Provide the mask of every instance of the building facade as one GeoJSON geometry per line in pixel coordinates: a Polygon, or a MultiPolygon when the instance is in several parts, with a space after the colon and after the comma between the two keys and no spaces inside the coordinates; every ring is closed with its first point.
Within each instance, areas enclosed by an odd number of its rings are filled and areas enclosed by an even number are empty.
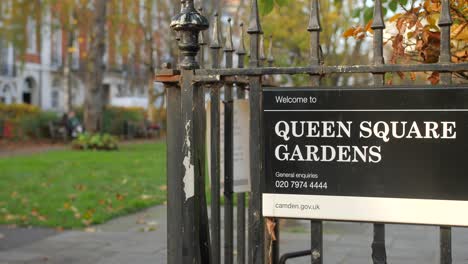
{"type": "MultiPolygon", "coordinates": [[[[33,15],[29,17],[26,26],[25,52],[20,52],[13,44],[6,41],[0,36],[0,103],[11,104],[18,103],[31,104],[46,110],[61,112],[65,111],[69,97],[73,107],[83,106],[85,95],[85,88],[82,71],[82,60],[86,55],[86,32],[78,29],[71,44],[69,40],[69,33],[64,30],[59,20],[52,15],[55,9],[51,8],[41,13],[41,19],[34,19],[33,15]],[[69,73],[68,78],[65,72],[68,68],[69,73]],[[72,89],[67,89],[68,84],[72,89]]],[[[112,46],[114,39],[107,37],[107,43],[105,59],[106,67],[103,84],[103,99],[107,104],[111,104],[114,98],[123,97],[147,97],[147,77],[141,62],[129,60],[123,60],[112,46]]],[[[4,26],[0,22],[0,27],[4,26]]]]}

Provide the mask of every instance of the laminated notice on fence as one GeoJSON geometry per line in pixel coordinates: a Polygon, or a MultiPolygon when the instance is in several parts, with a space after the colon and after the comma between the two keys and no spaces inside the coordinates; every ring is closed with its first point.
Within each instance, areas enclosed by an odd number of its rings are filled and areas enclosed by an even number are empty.
{"type": "MultiPolygon", "coordinates": [[[[233,105],[233,176],[233,190],[235,193],[250,192],[250,150],[249,146],[250,116],[249,104],[248,100],[234,100],[233,105]]],[[[224,188],[224,104],[220,104],[220,172],[222,192],[224,188]]],[[[206,124],[207,144],[208,166],[211,167],[211,116],[211,105],[208,101],[207,108],[207,120],[206,124]]],[[[208,168],[209,174],[211,180],[211,172],[208,168]]]]}
{"type": "Polygon", "coordinates": [[[301,218],[332,220],[425,224],[457,226],[468,226],[468,89],[464,87],[452,88],[431,88],[331,89],[315,89],[311,88],[291,89],[273,88],[264,90],[264,133],[266,186],[263,195],[263,215],[270,217],[301,218]]]}

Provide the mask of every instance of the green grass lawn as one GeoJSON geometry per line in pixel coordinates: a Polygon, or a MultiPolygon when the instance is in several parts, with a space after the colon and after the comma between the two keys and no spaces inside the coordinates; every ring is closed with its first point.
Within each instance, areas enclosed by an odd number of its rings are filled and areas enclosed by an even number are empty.
{"type": "Polygon", "coordinates": [[[166,149],[165,142],[127,145],[122,146],[120,150],[115,152],[78,151],[70,150],[52,151],[41,154],[4,158],[0,158],[0,224],[15,224],[23,226],[43,226],[68,228],[83,227],[104,222],[114,217],[136,211],[150,206],[164,203],[166,198],[166,149]]]}

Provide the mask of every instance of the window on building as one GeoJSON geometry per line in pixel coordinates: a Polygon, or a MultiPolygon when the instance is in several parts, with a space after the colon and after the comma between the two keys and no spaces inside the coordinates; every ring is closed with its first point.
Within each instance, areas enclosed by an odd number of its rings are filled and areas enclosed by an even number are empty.
{"type": "Polygon", "coordinates": [[[1,103],[5,104],[6,102],[6,97],[4,92],[2,88],[0,91],[0,103],[1,103]]]}
{"type": "Polygon", "coordinates": [[[7,84],[1,89],[0,94],[0,99],[1,103],[9,104],[13,102],[11,101],[12,95],[12,91],[11,87],[7,84]]]}
{"type": "Polygon", "coordinates": [[[8,49],[6,44],[5,46],[5,42],[0,39],[0,74],[6,74],[7,69],[8,65],[7,67],[8,61],[7,63],[8,53],[8,49]]]}
{"type": "Polygon", "coordinates": [[[3,18],[7,19],[11,17],[11,14],[13,10],[12,7],[12,0],[3,0],[1,1],[0,2],[0,11],[1,13],[3,18]]]}
{"type": "Polygon", "coordinates": [[[57,18],[54,20],[52,31],[51,52],[51,60],[52,66],[61,66],[62,64],[62,31],[60,27],[60,23],[57,18]]]}
{"type": "Polygon", "coordinates": [[[51,104],[52,108],[57,109],[59,108],[59,91],[54,89],[53,91],[52,89],[51,98],[51,104]]]}
{"type": "Polygon", "coordinates": [[[80,63],[80,55],[79,38],[79,34],[75,32],[75,34],[73,44],[72,62],[72,69],[79,69],[80,63]]]}
{"type": "Polygon", "coordinates": [[[37,53],[37,34],[36,30],[37,24],[34,18],[29,17],[28,19],[27,26],[27,52],[33,54],[37,53]]]}
{"type": "Polygon", "coordinates": [[[146,16],[146,11],[147,7],[145,5],[145,0],[139,0],[139,20],[142,25],[146,25],[146,20],[145,22],[146,16]]]}

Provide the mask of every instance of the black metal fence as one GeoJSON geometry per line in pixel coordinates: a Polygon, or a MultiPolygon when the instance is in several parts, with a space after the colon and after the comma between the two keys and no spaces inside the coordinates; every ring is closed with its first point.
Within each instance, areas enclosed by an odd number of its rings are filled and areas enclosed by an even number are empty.
{"type": "MultiPolygon", "coordinates": [[[[344,74],[365,73],[372,74],[375,87],[383,87],[385,72],[412,72],[437,71],[441,73],[441,85],[450,86],[453,72],[468,71],[468,63],[451,64],[450,43],[450,27],[452,23],[449,8],[449,0],[442,0],[442,9],[439,24],[441,31],[440,62],[432,64],[392,65],[385,64],[383,53],[383,31],[385,27],[380,0],[375,1],[373,26],[373,65],[346,65],[324,66],[321,60],[320,47],[320,35],[321,29],[318,0],[311,0],[310,21],[307,28],[310,34],[310,65],[303,67],[273,67],[273,59],[270,47],[268,57],[263,50],[263,34],[256,0],[251,0],[251,12],[246,32],[250,35],[249,66],[244,68],[244,59],[247,53],[244,44],[243,24],[239,48],[234,50],[230,26],[225,34],[226,44],[222,45],[219,18],[217,14],[213,19],[209,49],[211,54],[211,66],[205,69],[205,50],[207,45],[203,31],[209,27],[208,21],[195,9],[193,0],[182,0],[181,12],[172,20],[171,27],[176,31],[181,57],[178,69],[173,69],[170,64],[164,64],[156,79],[166,85],[168,97],[168,169],[168,264],[193,263],[234,263],[235,250],[237,264],[284,263],[290,258],[307,255],[311,255],[311,263],[322,263],[324,258],[322,244],[322,221],[311,221],[311,243],[309,249],[279,256],[279,231],[277,225],[274,230],[275,242],[270,232],[266,232],[266,221],[262,216],[262,192],[264,185],[262,122],[263,107],[262,102],[262,86],[266,81],[266,75],[283,75],[306,74],[310,75],[311,86],[319,86],[321,77],[331,74],[344,74]],[[233,179],[232,135],[233,113],[232,102],[234,98],[246,98],[246,92],[250,103],[250,156],[251,192],[234,194],[232,185],[233,179]],[[211,133],[211,167],[211,188],[210,219],[208,219],[208,207],[205,192],[206,187],[205,176],[206,171],[205,148],[205,93],[208,89],[211,102],[211,122],[209,126],[211,133]],[[220,116],[219,105],[225,103],[225,140],[224,219],[221,223],[220,162],[220,116]],[[237,228],[234,228],[234,199],[237,199],[237,228]],[[237,230],[237,247],[234,251],[234,230],[237,230]],[[220,89],[224,89],[224,101],[221,103],[220,89]],[[222,50],[224,54],[225,66],[221,68],[222,50]],[[221,225],[224,226],[224,240],[221,241],[221,225]],[[237,57],[238,66],[233,65],[234,52],[237,57]],[[245,206],[248,197],[248,213],[245,206]]],[[[371,259],[375,263],[386,263],[385,234],[385,224],[375,223],[371,259]]],[[[451,227],[440,227],[440,262],[444,264],[451,263],[451,227]]],[[[267,219],[271,223],[275,223],[276,219],[267,219]]]]}

